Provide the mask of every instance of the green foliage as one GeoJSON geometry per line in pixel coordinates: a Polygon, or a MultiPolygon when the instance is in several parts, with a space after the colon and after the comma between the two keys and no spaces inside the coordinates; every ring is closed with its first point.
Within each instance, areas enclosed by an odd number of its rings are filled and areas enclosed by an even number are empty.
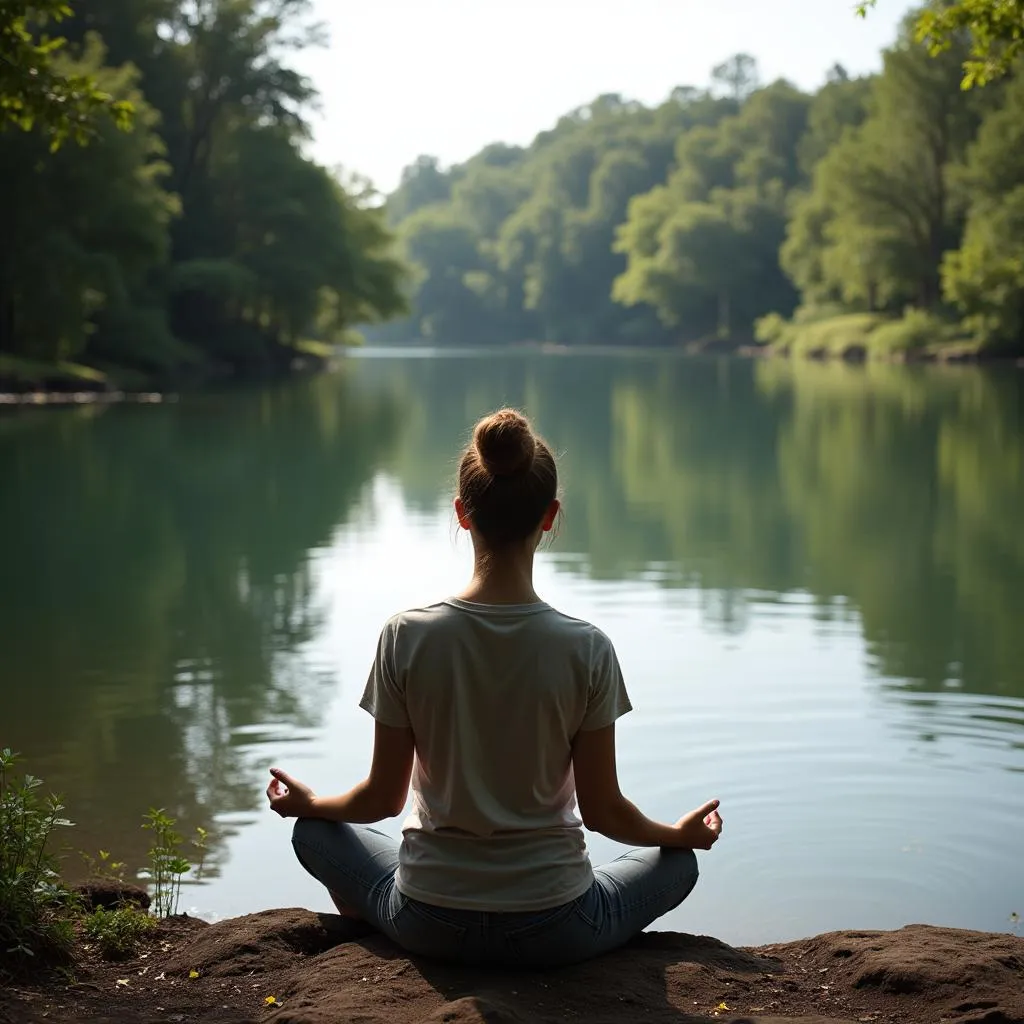
{"type": "Polygon", "coordinates": [[[92,36],[79,62],[67,65],[93,77],[112,94],[131,102],[136,111],[134,132],[124,134],[106,117],[97,118],[92,144],[84,148],[66,147],[50,156],[45,136],[31,133],[6,136],[0,152],[0,179],[6,192],[20,196],[5,217],[5,242],[0,261],[0,350],[9,347],[24,357],[49,362],[83,358],[98,327],[145,299],[150,274],[164,262],[168,248],[167,229],[178,205],[162,186],[169,172],[155,128],[158,115],[140,96],[137,71],[105,68],[103,47],[92,36]]]}
{"type": "Polygon", "coordinates": [[[1024,76],[1016,76],[1008,84],[1002,106],[985,120],[960,175],[959,184],[967,204],[967,223],[960,249],[947,254],[942,268],[945,297],[965,315],[965,327],[986,347],[999,351],[1018,351],[1024,341],[1024,76]]]}
{"type": "Polygon", "coordinates": [[[940,347],[942,343],[953,339],[954,330],[947,321],[927,311],[910,308],[898,320],[882,323],[872,331],[867,343],[869,355],[879,357],[909,356],[927,349],[940,347]]]}
{"type": "Polygon", "coordinates": [[[909,302],[931,309],[940,299],[939,267],[943,253],[956,244],[961,229],[947,179],[948,165],[962,157],[979,123],[977,104],[957,89],[958,61],[956,53],[932,60],[922,49],[907,42],[885,54],[885,71],[872,83],[869,118],[844,132],[815,167],[811,188],[795,203],[781,262],[808,303],[840,301],[849,307],[896,312],[909,302]]]}
{"type": "Polygon", "coordinates": [[[676,149],[677,165],[665,185],[635,199],[618,234],[617,249],[627,257],[627,270],[615,282],[613,296],[625,303],[648,302],[665,324],[682,327],[691,337],[710,333],[725,339],[774,307],[790,310],[796,297],[779,269],[777,252],[784,236],[789,191],[802,180],[797,151],[806,130],[809,99],[782,81],[750,96],[738,114],[723,119],[715,128],[701,127],[681,137],[676,149]]]}
{"type": "Polygon", "coordinates": [[[799,357],[823,358],[904,360],[929,351],[937,353],[947,344],[957,339],[957,329],[947,320],[926,311],[910,308],[896,320],[871,312],[849,313],[836,306],[801,307],[789,321],[774,313],[757,321],[755,332],[758,341],[779,353],[799,357]]]}
{"type": "Polygon", "coordinates": [[[74,904],[73,896],[60,879],[52,842],[55,831],[73,824],[63,817],[64,808],[59,797],[41,792],[42,781],[30,774],[16,775],[19,756],[8,747],[0,751],[0,974],[16,972],[28,958],[44,961],[64,961],[69,954],[73,933],[69,912],[74,904]]]}
{"type": "Polygon", "coordinates": [[[97,944],[101,956],[107,960],[118,961],[130,959],[138,952],[142,940],[153,932],[157,925],[156,920],[143,910],[131,905],[108,910],[100,908],[85,917],[83,927],[85,934],[97,944]]]}
{"type": "Polygon", "coordinates": [[[55,151],[69,136],[82,145],[93,137],[98,115],[111,115],[119,127],[125,129],[131,126],[133,108],[130,101],[119,99],[106,92],[92,75],[72,68],[61,59],[66,40],[47,31],[51,23],[59,23],[72,15],[72,8],[62,0],[5,0],[0,12],[0,132],[6,126],[15,126],[25,131],[39,130],[49,141],[50,148],[55,151]]]}
{"type": "Polygon", "coordinates": [[[624,340],[651,341],[722,334],[749,326],[751,310],[763,313],[773,300],[784,308],[793,302],[793,289],[779,270],[776,251],[783,235],[786,191],[801,177],[795,149],[804,130],[808,98],[783,82],[757,90],[757,69],[751,57],[740,55],[714,70],[715,89],[679,88],[654,110],[610,93],[568,114],[526,148],[491,146],[464,164],[443,171],[433,159],[421,158],[404,173],[401,186],[388,200],[389,215],[399,226],[403,254],[412,267],[412,319],[389,333],[451,343],[540,340],[565,343],[624,340]],[[715,272],[699,249],[710,231],[722,256],[715,272]],[[722,268],[730,259],[748,275],[722,285],[722,268]],[[674,220],[666,251],[659,253],[657,235],[663,221],[674,220]]]}
{"type": "Polygon", "coordinates": [[[303,155],[307,110],[316,97],[308,81],[286,63],[292,51],[323,41],[309,0],[213,0],[196,5],[182,0],[97,0],[68,13],[61,26],[67,42],[51,54],[52,67],[69,81],[90,80],[113,101],[91,118],[92,145],[49,154],[49,135],[39,130],[9,136],[0,152],[0,190],[19,196],[0,254],[0,352],[48,363],[70,359],[161,380],[215,371],[258,374],[280,372],[291,366],[297,340],[314,332],[328,342],[358,323],[381,321],[405,309],[400,287],[403,269],[394,255],[384,216],[363,182],[341,180],[303,155]],[[118,103],[135,110],[133,133],[118,132],[118,103]]]}
{"type": "Polygon", "coordinates": [[[840,315],[822,316],[815,312],[787,323],[776,315],[758,323],[756,332],[759,340],[771,344],[777,351],[797,357],[861,358],[866,356],[872,333],[883,321],[883,316],[873,313],[845,313],[840,315]]]}
{"type": "MultiPolygon", "coordinates": [[[[962,61],[963,73],[962,86],[965,90],[976,86],[983,86],[1008,72],[1017,56],[1024,52],[1024,0],[962,0],[931,5],[918,12],[915,24],[915,39],[926,45],[934,56],[950,49],[963,34],[968,33],[971,39],[970,55],[962,61]]],[[[877,0],[868,0],[858,5],[858,11],[863,17],[877,0]]]]}
{"type": "MultiPolygon", "coordinates": [[[[175,830],[176,820],[170,817],[161,809],[151,809],[144,817],[143,828],[152,834],[152,844],[148,853],[148,867],[146,873],[153,890],[152,901],[153,912],[159,919],[176,915],[180,904],[181,888],[184,875],[192,870],[192,862],[183,854],[184,838],[175,830]]],[[[196,870],[196,879],[201,876],[208,835],[205,829],[197,827],[195,836],[191,842],[200,854],[196,870]]]]}
{"type": "Polygon", "coordinates": [[[870,325],[901,320],[876,338],[870,351],[899,357],[930,329],[948,326],[951,306],[963,312],[970,332],[989,351],[1018,351],[1023,347],[1018,206],[1024,101],[1014,74],[996,88],[968,91],[959,88],[972,42],[958,30],[930,49],[917,41],[922,24],[934,25],[946,5],[910,14],[876,76],[853,78],[838,64],[812,97],[781,80],[761,87],[753,58],[740,54],[714,69],[710,88],[679,87],[655,109],[610,94],[570,113],[524,148],[493,145],[463,164],[445,169],[426,156],[408,168],[387,206],[411,268],[411,318],[370,337],[427,339],[436,345],[535,340],[561,343],[674,342],[722,347],[748,341],[756,330],[781,331],[766,315],[789,316],[797,307],[832,310],[841,327],[796,346],[801,351],[865,350],[870,325]]]}
{"type": "Polygon", "coordinates": [[[127,865],[123,862],[113,860],[110,851],[99,850],[96,857],[85,851],[80,851],[80,855],[88,870],[90,878],[97,879],[108,879],[114,881],[123,881],[127,865]]]}

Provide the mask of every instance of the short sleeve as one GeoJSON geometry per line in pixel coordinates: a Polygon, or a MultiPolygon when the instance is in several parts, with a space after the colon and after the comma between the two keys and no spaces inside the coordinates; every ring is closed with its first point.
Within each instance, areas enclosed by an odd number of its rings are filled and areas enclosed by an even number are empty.
{"type": "Polygon", "coordinates": [[[591,669],[586,710],[580,728],[583,732],[607,727],[632,709],[614,647],[609,639],[601,631],[596,631],[591,652],[591,669]]]}
{"type": "Polygon", "coordinates": [[[407,711],[404,688],[396,664],[397,625],[390,620],[381,632],[375,658],[359,706],[370,714],[380,724],[397,728],[408,727],[410,723],[407,711]]]}

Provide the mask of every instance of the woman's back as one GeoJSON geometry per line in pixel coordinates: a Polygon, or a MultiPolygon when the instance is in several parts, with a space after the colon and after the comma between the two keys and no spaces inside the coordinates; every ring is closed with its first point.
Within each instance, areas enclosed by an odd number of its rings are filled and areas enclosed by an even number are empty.
{"type": "Polygon", "coordinates": [[[574,962],[620,945],[684,899],[698,879],[694,848],[709,849],[722,831],[717,799],[708,802],[669,825],[650,820],[620,792],[616,766],[615,720],[631,709],[612,644],[598,628],[557,611],[539,599],[533,584],[534,552],[559,515],[555,455],[520,413],[506,408],[478,422],[460,461],[455,512],[460,526],[471,534],[474,556],[473,578],[459,597],[391,617],[383,630],[361,705],[375,718],[373,754],[368,778],[341,795],[323,797],[276,767],[266,793],[276,813],[298,817],[292,841],[302,866],[325,884],[340,912],[362,916],[410,951],[468,963],[549,965],[574,962]],[[635,848],[604,867],[591,868],[581,825],[635,848]],[[360,826],[402,813],[411,783],[414,804],[400,844],[384,832],[360,826]]]}
{"type": "Polygon", "coordinates": [[[439,906],[510,911],[530,910],[575,898],[592,884],[592,874],[575,805],[574,784],[570,764],[572,741],[579,731],[606,727],[631,708],[609,638],[591,624],[565,615],[542,602],[513,605],[481,604],[452,599],[394,616],[385,626],[362,704],[382,724],[413,729],[417,756],[412,779],[414,807],[405,824],[397,885],[408,895],[439,906]]]}

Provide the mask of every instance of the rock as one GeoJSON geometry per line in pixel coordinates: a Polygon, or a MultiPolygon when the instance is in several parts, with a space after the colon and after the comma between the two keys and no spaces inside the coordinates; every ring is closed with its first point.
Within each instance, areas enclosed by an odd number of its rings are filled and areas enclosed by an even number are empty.
{"type": "Polygon", "coordinates": [[[73,891],[80,896],[87,910],[103,909],[115,909],[127,906],[134,906],[147,911],[152,903],[147,891],[139,886],[111,879],[94,879],[75,886],[73,891]]]}

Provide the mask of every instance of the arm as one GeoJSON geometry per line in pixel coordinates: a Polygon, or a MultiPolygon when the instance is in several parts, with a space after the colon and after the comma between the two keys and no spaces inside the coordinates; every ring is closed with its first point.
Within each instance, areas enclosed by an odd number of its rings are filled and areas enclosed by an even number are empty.
{"type": "Polygon", "coordinates": [[[711,801],[682,818],[674,825],[661,824],[648,818],[621,793],[617,776],[615,737],[615,724],[602,728],[579,732],[573,741],[572,760],[580,812],[586,827],[624,844],[643,847],[677,847],[708,850],[719,837],[722,823],[717,811],[718,800],[711,801]]]}
{"type": "Polygon", "coordinates": [[[349,823],[371,823],[400,814],[406,802],[414,757],[414,743],[412,729],[387,726],[378,722],[375,726],[374,746],[369,776],[343,795],[319,797],[307,786],[276,768],[270,771],[274,777],[267,792],[271,808],[283,817],[309,817],[349,823]]]}

